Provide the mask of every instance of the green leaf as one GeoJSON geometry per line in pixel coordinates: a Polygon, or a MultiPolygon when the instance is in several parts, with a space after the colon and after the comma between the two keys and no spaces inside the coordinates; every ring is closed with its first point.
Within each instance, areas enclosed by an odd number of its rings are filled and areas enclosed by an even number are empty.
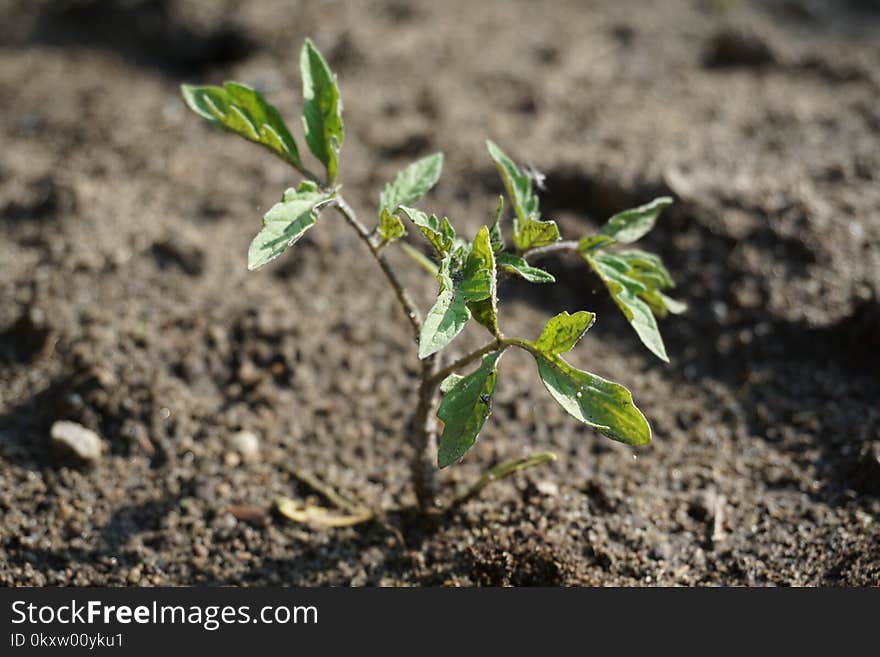
{"type": "Polygon", "coordinates": [[[424,211],[402,205],[399,207],[416,226],[422,234],[430,243],[441,258],[451,252],[457,235],[446,217],[441,220],[434,215],[428,216],[424,211]]]}
{"type": "Polygon", "coordinates": [[[443,256],[439,271],[440,291],[437,299],[423,321],[419,343],[419,358],[423,359],[444,348],[459,334],[472,315],[473,308],[479,313],[479,321],[497,336],[497,320],[493,301],[495,289],[494,259],[489,241],[488,228],[483,226],[478,232],[462,267],[453,271],[457,259],[456,253],[448,252],[443,256]],[[474,304],[485,300],[491,304],[474,304]]]}
{"type": "Polygon", "coordinates": [[[400,218],[390,212],[386,208],[382,208],[380,215],[380,220],[377,229],[380,236],[385,243],[389,243],[401,238],[406,234],[406,230],[400,218]]]}
{"type": "Polygon", "coordinates": [[[582,255],[586,255],[592,252],[600,249],[605,246],[611,245],[615,243],[613,239],[607,235],[597,234],[598,235],[586,236],[580,240],[578,246],[578,250],[582,255]]]}
{"type": "Polygon", "coordinates": [[[650,288],[667,289],[675,286],[669,272],[663,264],[661,259],[655,254],[639,250],[616,251],[615,255],[624,260],[629,267],[628,275],[650,288]]]}
{"type": "Polygon", "coordinates": [[[594,322],[595,314],[584,311],[571,314],[564,312],[548,320],[538,339],[533,342],[518,340],[513,343],[530,352],[535,359],[541,379],[547,389],[564,410],[577,419],[613,439],[632,445],[647,444],[651,438],[651,430],[645,418],[633,403],[631,395],[626,388],[591,373],[579,370],[562,359],[560,355],[572,349],[594,322]]]}
{"type": "Polygon", "coordinates": [[[497,319],[497,288],[495,259],[488,227],[482,226],[474,239],[467,259],[461,288],[462,292],[472,299],[468,304],[475,320],[486,328],[496,337],[500,334],[497,319]],[[482,295],[486,291],[486,296],[482,298],[476,298],[482,295]],[[488,281],[488,291],[485,286],[488,281]]]}
{"type": "Polygon", "coordinates": [[[435,303],[425,316],[420,333],[419,346],[419,358],[424,359],[442,349],[452,341],[461,331],[471,315],[467,302],[463,295],[458,292],[451,277],[452,255],[447,253],[442,259],[438,277],[440,281],[440,291],[435,303]]]}
{"type": "Polygon", "coordinates": [[[639,296],[649,291],[648,287],[638,280],[629,276],[629,266],[625,259],[607,253],[582,255],[591,268],[595,271],[606,286],[615,302],[637,334],[644,345],[661,360],[669,362],[668,356],[653,313],[650,306],[639,296]]]}
{"type": "Polygon", "coordinates": [[[335,76],[322,56],[310,40],[306,39],[301,52],[300,64],[303,87],[303,119],[306,141],[311,151],[326,167],[328,183],[335,181],[338,166],[337,155],[343,143],[344,131],[341,114],[342,104],[335,76]]]}
{"type": "Polygon", "coordinates": [[[669,197],[660,197],[647,204],[615,214],[601,229],[600,233],[619,243],[631,243],[639,239],[652,229],[657,217],[662,209],[672,204],[673,200],[669,197]]]}
{"type": "Polygon", "coordinates": [[[487,148],[498,169],[508,196],[514,208],[513,232],[514,242],[518,246],[517,242],[521,227],[525,222],[538,216],[538,199],[532,189],[532,179],[516,165],[494,142],[487,140],[487,148]]]}
{"type": "Polygon", "coordinates": [[[634,404],[630,392],[624,387],[593,374],[574,368],[559,356],[543,353],[536,349],[533,353],[541,379],[548,391],[566,412],[609,438],[631,445],[644,445],[651,441],[651,430],[644,416],[634,404]]]}
{"type": "Polygon", "coordinates": [[[519,251],[525,251],[528,249],[544,246],[554,243],[560,240],[560,233],[557,224],[551,220],[528,219],[520,225],[519,231],[515,232],[513,236],[514,244],[519,251]]]}
{"type": "Polygon", "coordinates": [[[503,196],[499,196],[495,214],[494,222],[490,231],[490,238],[493,250],[496,253],[502,252],[505,246],[504,240],[500,224],[503,211],[504,203],[503,196]]]}
{"type": "Polygon", "coordinates": [[[420,199],[436,184],[442,169],[443,157],[442,153],[437,153],[413,162],[399,173],[393,182],[386,184],[380,195],[380,211],[387,210],[394,213],[399,205],[411,205],[420,199]]]}
{"type": "Polygon", "coordinates": [[[233,82],[226,82],[223,87],[207,86],[181,85],[181,92],[188,106],[195,112],[217,126],[240,135],[251,141],[262,145],[298,169],[303,170],[296,143],[283,121],[277,109],[266,101],[260,93],[246,86],[233,82]]]}
{"type": "Polygon", "coordinates": [[[261,230],[250,244],[248,255],[248,270],[255,270],[277,257],[303,236],[305,232],[315,224],[317,208],[334,197],[334,192],[323,192],[312,183],[304,182],[298,188],[287,190],[281,202],[274,205],[264,216],[261,230]]]}
{"type": "Polygon", "coordinates": [[[548,355],[556,355],[570,351],[577,343],[583,335],[595,322],[595,314],[587,311],[578,311],[572,315],[565,311],[548,320],[538,339],[533,343],[535,348],[548,355]]]}
{"type": "Polygon", "coordinates": [[[529,265],[525,259],[519,256],[512,254],[503,252],[496,254],[496,262],[499,267],[506,271],[517,275],[532,283],[550,283],[555,282],[555,278],[549,273],[539,268],[529,265]]]}
{"type": "Polygon", "coordinates": [[[496,387],[497,377],[496,364],[501,352],[497,351],[484,356],[480,367],[472,373],[457,380],[451,385],[441,401],[437,415],[444,424],[438,447],[438,464],[441,469],[459,460],[473,446],[478,435],[491,411],[491,399],[496,387]]]}

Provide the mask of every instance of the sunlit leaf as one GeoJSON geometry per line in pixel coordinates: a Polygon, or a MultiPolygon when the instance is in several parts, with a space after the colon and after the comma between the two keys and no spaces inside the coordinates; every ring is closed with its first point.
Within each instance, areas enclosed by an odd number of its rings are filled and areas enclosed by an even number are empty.
{"type": "Polygon", "coordinates": [[[639,239],[652,229],[657,217],[662,209],[672,204],[673,200],[669,197],[660,197],[647,204],[615,214],[601,229],[600,233],[609,237],[619,243],[631,243],[639,239]]]}
{"type": "Polygon", "coordinates": [[[386,208],[382,208],[377,231],[383,241],[389,243],[401,238],[406,234],[405,228],[400,218],[390,212],[386,208]]]}
{"type": "Polygon", "coordinates": [[[550,283],[555,282],[555,278],[548,272],[536,267],[529,265],[525,259],[517,255],[505,252],[496,254],[496,260],[497,266],[507,272],[515,274],[528,281],[534,283],[550,283]]]}
{"type": "Polygon", "coordinates": [[[519,231],[515,232],[513,238],[514,244],[519,251],[550,245],[560,240],[560,233],[557,224],[551,220],[529,219],[520,224],[519,231]]]}
{"type": "Polygon", "coordinates": [[[545,354],[556,355],[570,351],[577,343],[583,335],[595,322],[595,314],[587,311],[579,311],[571,315],[566,311],[553,317],[548,320],[538,339],[534,343],[535,347],[545,354]]]}
{"type": "Polygon", "coordinates": [[[319,206],[333,198],[334,193],[321,191],[312,183],[304,182],[298,188],[286,190],[282,201],[276,204],[264,215],[261,229],[250,245],[248,253],[248,270],[255,270],[277,257],[302,237],[305,232],[315,224],[317,217],[316,213],[319,206]]]}
{"type": "MultiPolygon", "coordinates": [[[[419,357],[423,359],[444,348],[459,334],[472,314],[475,302],[492,301],[495,285],[494,259],[489,241],[488,228],[482,226],[460,269],[453,270],[456,262],[455,253],[447,252],[443,257],[439,271],[440,291],[437,299],[423,321],[419,344],[419,357]]],[[[480,314],[481,323],[496,334],[497,328],[494,305],[481,304],[476,306],[480,314]]]]}
{"type": "Polygon", "coordinates": [[[499,332],[497,317],[497,287],[495,259],[488,228],[484,225],[478,232],[472,243],[471,250],[466,263],[462,284],[462,292],[473,298],[468,304],[475,320],[489,330],[493,335],[498,336],[499,332]],[[473,290],[467,290],[464,286],[470,281],[474,281],[473,290]],[[477,299],[485,291],[485,283],[488,278],[488,289],[485,297],[477,299]]]}
{"type": "Polygon", "coordinates": [[[583,256],[586,261],[597,274],[606,286],[615,302],[646,347],[659,358],[665,362],[669,361],[655,317],[648,303],[639,297],[650,289],[638,280],[629,276],[629,266],[623,258],[607,253],[597,253],[583,256]]]}
{"type": "Polygon", "coordinates": [[[516,344],[531,352],[536,361],[541,379],[548,391],[567,413],[612,439],[632,445],[646,444],[650,441],[651,431],[646,419],[633,403],[631,395],[626,388],[588,372],[582,371],[570,365],[559,355],[571,349],[596,319],[592,313],[582,311],[570,315],[564,312],[548,320],[539,338],[533,342],[520,341],[516,344]]]}
{"type": "Polygon", "coordinates": [[[421,233],[434,248],[440,258],[451,252],[454,245],[456,234],[449,221],[445,217],[441,220],[434,215],[428,215],[421,210],[403,205],[398,206],[416,226],[421,233]]]}
{"type": "Polygon", "coordinates": [[[578,370],[559,357],[536,352],[535,356],[540,376],[546,388],[563,409],[578,420],[590,426],[609,438],[631,445],[646,445],[651,439],[651,431],[646,419],[633,402],[630,392],[622,386],[585,371],[578,370]]]}
{"type": "Polygon", "coordinates": [[[420,199],[436,184],[442,169],[443,157],[442,153],[436,153],[411,163],[398,174],[393,182],[386,184],[381,193],[379,202],[380,212],[386,210],[392,213],[401,205],[411,205],[420,199]]]}
{"type": "Polygon", "coordinates": [[[305,140],[314,156],[326,166],[328,183],[335,181],[338,165],[337,156],[345,138],[341,113],[342,104],[335,76],[331,71],[325,60],[310,40],[306,39],[301,52],[300,64],[303,87],[303,120],[305,132],[305,140]]]}
{"type": "Polygon", "coordinates": [[[260,93],[244,85],[233,82],[227,82],[222,86],[206,86],[182,85],[181,90],[187,105],[195,112],[216,126],[240,135],[249,140],[262,145],[298,169],[302,167],[296,143],[283,121],[277,109],[266,101],[260,93]]]}
{"type": "Polygon", "coordinates": [[[515,214],[513,221],[513,233],[514,243],[517,244],[519,234],[522,226],[528,220],[538,217],[538,198],[534,193],[532,187],[532,179],[513,162],[494,142],[487,140],[486,144],[489,152],[498,169],[508,196],[513,206],[515,214]]]}

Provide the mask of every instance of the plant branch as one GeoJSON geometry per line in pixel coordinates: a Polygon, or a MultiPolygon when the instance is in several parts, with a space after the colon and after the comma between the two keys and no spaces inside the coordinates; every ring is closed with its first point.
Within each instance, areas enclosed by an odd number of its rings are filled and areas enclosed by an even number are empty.
{"type": "Polygon", "coordinates": [[[417,338],[421,329],[421,315],[409,294],[386,258],[381,252],[381,246],[375,243],[369,230],[358,219],[354,211],[342,196],[337,195],[334,201],[334,206],[347,222],[351,225],[368,247],[394,290],[400,304],[410,323],[417,338]]]}
{"type": "Polygon", "coordinates": [[[567,240],[553,243],[545,246],[528,249],[521,254],[526,259],[533,258],[539,258],[549,254],[561,251],[566,252],[572,252],[577,253],[579,243],[575,240],[567,240]]]}
{"type": "Polygon", "coordinates": [[[507,344],[503,338],[497,338],[491,342],[459,359],[446,367],[436,372],[428,382],[432,388],[438,386],[446,378],[460,369],[475,361],[490,352],[505,348],[507,344]]]}

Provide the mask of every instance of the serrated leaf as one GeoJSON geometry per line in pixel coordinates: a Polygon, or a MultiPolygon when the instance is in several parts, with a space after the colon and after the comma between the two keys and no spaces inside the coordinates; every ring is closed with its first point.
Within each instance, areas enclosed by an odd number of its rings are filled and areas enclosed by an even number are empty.
{"type": "Polygon", "coordinates": [[[323,57],[310,40],[306,39],[301,52],[300,64],[303,87],[303,121],[305,132],[305,139],[312,153],[326,167],[328,183],[332,183],[335,179],[338,167],[338,153],[343,143],[344,129],[341,115],[342,105],[336,79],[323,57]]]}
{"type": "Polygon", "coordinates": [[[491,411],[491,399],[496,387],[497,377],[496,365],[501,352],[497,351],[484,356],[480,368],[454,382],[441,400],[437,415],[444,423],[438,446],[438,464],[441,469],[459,460],[473,446],[478,435],[491,411]]]}
{"type": "Polygon", "coordinates": [[[503,252],[496,254],[496,262],[498,267],[506,271],[517,275],[532,283],[550,283],[555,282],[555,278],[548,272],[536,267],[529,265],[525,259],[520,256],[509,253],[503,252]]]}
{"type": "Polygon", "coordinates": [[[516,245],[521,228],[529,219],[538,218],[538,198],[534,193],[532,187],[532,180],[528,174],[520,169],[494,142],[487,140],[486,144],[489,152],[498,169],[508,196],[513,206],[515,214],[513,222],[513,238],[516,245]]]}
{"type": "Polygon", "coordinates": [[[528,219],[520,225],[519,231],[514,232],[513,238],[514,244],[519,251],[525,251],[532,248],[536,248],[552,244],[560,240],[560,233],[557,224],[551,220],[528,219]]]}
{"type": "Polygon", "coordinates": [[[662,209],[672,204],[673,200],[669,197],[660,197],[647,204],[621,212],[612,216],[599,232],[619,243],[631,243],[639,239],[652,229],[658,216],[662,209]]]}
{"type": "Polygon", "coordinates": [[[654,316],[649,305],[638,296],[649,290],[644,284],[628,275],[629,267],[625,260],[614,255],[605,253],[583,255],[584,259],[597,274],[606,286],[616,304],[620,309],[644,345],[661,360],[669,362],[665,347],[654,316]]]}
{"type": "Polygon", "coordinates": [[[464,275],[462,283],[462,291],[473,298],[469,303],[469,307],[475,320],[486,328],[495,336],[500,335],[497,319],[497,277],[494,253],[488,227],[482,226],[473,240],[470,253],[466,262],[464,275]],[[481,299],[475,298],[485,290],[485,284],[488,279],[488,286],[487,295],[481,299]],[[474,289],[469,291],[464,288],[470,281],[474,282],[474,289]]]}
{"type": "Polygon", "coordinates": [[[455,242],[456,233],[447,218],[439,219],[434,215],[428,215],[421,210],[403,205],[398,208],[402,210],[434,248],[440,258],[451,252],[455,242]]]}
{"type": "Polygon", "coordinates": [[[380,220],[376,230],[384,242],[389,243],[401,238],[406,234],[406,230],[400,218],[390,212],[386,208],[382,208],[380,215],[380,220]]]}
{"type": "Polygon", "coordinates": [[[443,160],[443,153],[437,153],[416,161],[400,171],[393,182],[386,184],[381,193],[379,203],[380,211],[387,210],[393,213],[399,205],[411,205],[423,197],[436,183],[441,173],[443,160]]]}
{"type": "Polygon", "coordinates": [[[260,93],[250,87],[234,82],[226,82],[223,87],[209,86],[181,85],[181,92],[188,106],[195,112],[213,124],[226,130],[238,134],[251,141],[262,145],[298,169],[303,169],[295,141],[283,121],[277,109],[266,101],[260,93]]]}
{"type": "Polygon", "coordinates": [[[542,382],[553,397],[567,413],[611,439],[631,445],[644,445],[651,441],[651,428],[644,416],[634,404],[630,392],[624,387],[593,374],[573,367],[559,356],[543,353],[536,349],[533,353],[542,382]]]}
{"type": "Polygon", "coordinates": [[[595,314],[587,311],[581,311],[571,314],[565,311],[549,319],[537,340],[532,344],[543,353],[550,355],[556,355],[570,351],[595,321],[595,314]]]}
{"type": "Polygon", "coordinates": [[[333,198],[334,192],[322,192],[312,183],[303,183],[296,189],[287,190],[281,202],[274,205],[264,216],[261,230],[251,243],[248,252],[248,270],[255,270],[282,254],[286,249],[300,239],[306,231],[316,223],[316,207],[333,198]]]}

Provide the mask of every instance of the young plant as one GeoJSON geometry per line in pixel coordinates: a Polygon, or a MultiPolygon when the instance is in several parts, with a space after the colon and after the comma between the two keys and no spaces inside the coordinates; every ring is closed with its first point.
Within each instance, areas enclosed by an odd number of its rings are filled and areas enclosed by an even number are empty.
{"type": "MultiPolygon", "coordinates": [[[[508,243],[503,198],[499,198],[493,222],[482,226],[470,240],[458,233],[448,218],[431,214],[414,206],[438,182],[443,162],[442,154],[429,155],[405,167],[379,194],[374,227],[368,229],[342,195],[336,180],[344,132],[341,100],[336,78],[310,39],[305,41],[301,54],[304,141],[326,173],[321,178],[304,165],[296,141],[277,110],[255,90],[232,81],[219,86],[182,86],[187,106],[214,125],[258,143],[292,166],[304,178],[267,211],[248,251],[248,269],[256,270],[282,254],[320,220],[326,210],[334,209],[364,242],[397,298],[417,340],[421,371],[416,401],[408,434],[414,453],[411,482],[423,511],[438,505],[435,471],[461,460],[472,447],[491,411],[499,360],[509,347],[521,348],[534,357],[539,376],[550,394],[569,415],[615,441],[639,446],[651,441],[651,428],[625,387],[572,366],[563,358],[595,322],[595,315],[589,311],[564,312],[549,319],[535,339],[505,336],[500,327],[496,288],[502,276],[517,276],[535,284],[552,284],[555,277],[532,263],[548,253],[566,251],[578,254],[602,281],[644,345],[661,360],[668,360],[655,318],[684,311],[684,305],[663,293],[674,283],[657,255],[638,250],[614,250],[616,244],[631,244],[651,230],[660,211],[672,202],[665,197],[613,216],[598,232],[576,241],[563,241],[556,223],[541,216],[532,172],[521,169],[492,141],[487,142],[489,155],[497,166],[512,209],[508,243]],[[438,279],[438,296],[424,318],[383,252],[395,243],[438,279]],[[486,329],[490,339],[484,346],[451,363],[443,364],[444,351],[471,319],[486,329]],[[404,241],[408,224],[429,243],[431,258],[404,241]]],[[[329,525],[353,524],[375,516],[370,511],[341,497],[310,475],[296,471],[296,475],[321,492],[346,514],[342,516],[287,500],[281,505],[286,516],[329,525]]],[[[493,467],[452,506],[472,497],[493,480],[556,457],[541,453],[493,467]]]]}

